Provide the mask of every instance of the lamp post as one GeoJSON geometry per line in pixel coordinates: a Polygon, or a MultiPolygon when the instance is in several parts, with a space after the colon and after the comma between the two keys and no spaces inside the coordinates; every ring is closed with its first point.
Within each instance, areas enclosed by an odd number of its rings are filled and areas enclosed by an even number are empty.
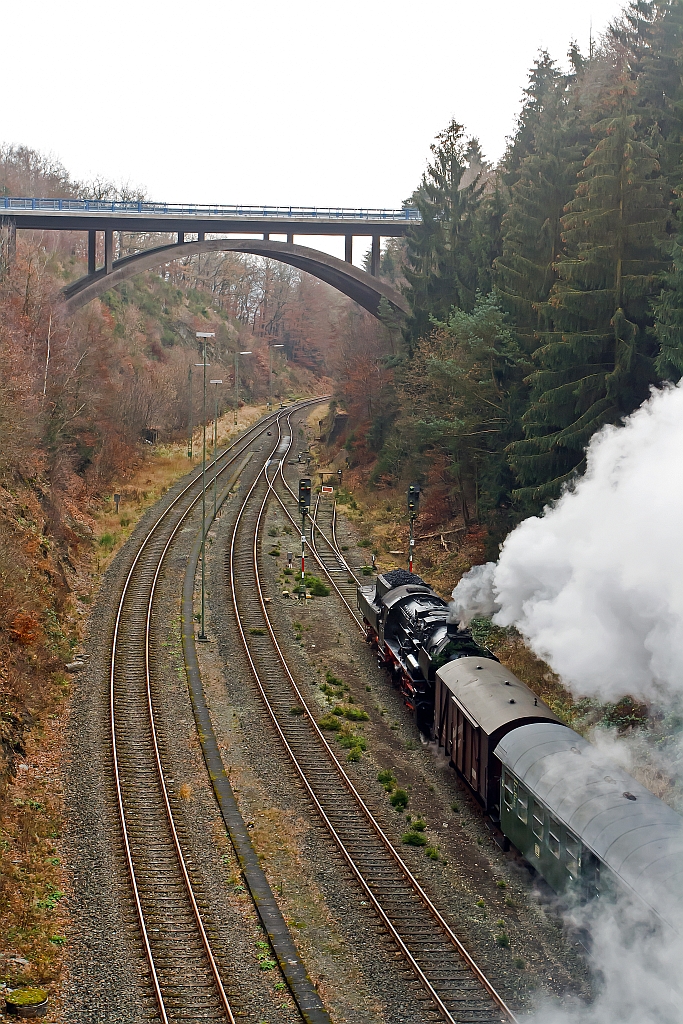
{"type": "Polygon", "coordinates": [[[206,358],[206,339],[215,337],[214,332],[196,332],[196,337],[203,342],[203,362],[195,365],[203,367],[203,438],[202,461],[202,521],[201,544],[201,616],[199,640],[204,641],[208,639],[205,632],[205,550],[206,490],[206,387],[207,383],[206,376],[207,365],[206,358]]]}
{"type": "Polygon", "coordinates": [[[234,419],[234,425],[237,426],[237,418],[239,398],[239,355],[248,355],[252,354],[251,350],[243,351],[236,350],[235,355],[235,396],[234,419]]]}
{"type": "Polygon", "coordinates": [[[272,378],[273,374],[272,365],[272,350],[275,348],[284,348],[284,344],[279,343],[269,345],[269,399],[268,406],[269,410],[272,409],[272,401],[273,397],[272,390],[272,378]]]}
{"type": "Polygon", "coordinates": [[[190,364],[188,371],[189,413],[188,422],[188,458],[192,461],[193,453],[193,422],[192,393],[192,364],[190,364]]]}
{"type": "Polygon", "coordinates": [[[215,386],[214,430],[213,443],[214,480],[213,495],[213,518],[216,519],[217,509],[217,466],[216,462],[217,450],[217,428],[218,406],[218,393],[217,386],[223,383],[222,379],[210,380],[210,384],[215,386]]]}

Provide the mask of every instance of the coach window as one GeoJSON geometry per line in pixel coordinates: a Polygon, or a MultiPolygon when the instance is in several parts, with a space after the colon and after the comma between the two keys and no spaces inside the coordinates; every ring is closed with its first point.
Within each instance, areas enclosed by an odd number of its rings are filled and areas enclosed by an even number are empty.
{"type": "Polygon", "coordinates": [[[548,838],[548,846],[552,854],[559,859],[560,855],[560,827],[558,823],[551,818],[549,819],[548,838]]]}
{"type": "Polygon", "coordinates": [[[542,841],[544,837],[544,812],[542,806],[535,801],[533,802],[532,830],[535,837],[542,841]]]}
{"type": "Polygon", "coordinates": [[[529,799],[528,794],[521,789],[518,794],[517,803],[517,816],[525,825],[528,821],[528,803],[529,799]]]}
{"type": "Polygon", "coordinates": [[[514,786],[512,778],[506,773],[504,773],[503,780],[504,800],[506,807],[511,811],[514,807],[515,801],[514,786]]]}
{"type": "Polygon", "coordinates": [[[566,866],[567,870],[574,880],[578,877],[579,869],[579,861],[580,849],[578,839],[567,831],[566,838],[566,866]]]}

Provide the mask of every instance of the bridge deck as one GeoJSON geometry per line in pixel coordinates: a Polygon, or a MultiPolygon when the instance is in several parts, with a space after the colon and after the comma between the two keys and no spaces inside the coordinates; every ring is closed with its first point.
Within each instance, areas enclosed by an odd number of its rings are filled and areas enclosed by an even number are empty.
{"type": "Polygon", "coordinates": [[[240,234],[244,233],[362,235],[398,236],[405,234],[411,224],[420,220],[417,210],[411,207],[396,209],[359,209],[300,207],[178,205],[148,202],[119,202],[92,200],[0,197],[0,217],[12,218],[18,228],[35,228],[51,230],[95,230],[177,232],[206,232],[214,234],[240,234]]]}

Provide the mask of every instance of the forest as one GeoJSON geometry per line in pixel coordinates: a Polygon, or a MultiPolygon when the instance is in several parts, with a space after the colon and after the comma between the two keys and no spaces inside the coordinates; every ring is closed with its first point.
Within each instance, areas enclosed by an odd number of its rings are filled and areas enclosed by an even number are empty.
{"type": "Polygon", "coordinates": [[[371,487],[389,488],[413,478],[427,484],[442,513],[463,518],[465,527],[481,522],[498,542],[514,522],[541,509],[584,471],[584,450],[592,434],[606,424],[616,424],[643,402],[651,388],[678,381],[683,371],[683,237],[681,191],[683,184],[683,4],[678,0],[634,0],[587,56],[572,43],[566,71],[542,52],[529,73],[521,111],[500,166],[489,166],[476,140],[454,119],[435,140],[426,172],[409,201],[422,215],[406,242],[391,242],[383,256],[382,271],[391,281],[401,280],[413,313],[402,329],[389,318],[365,350],[367,364],[349,359],[350,373],[338,381],[337,400],[350,414],[348,445],[351,459],[364,468],[371,487]]]}

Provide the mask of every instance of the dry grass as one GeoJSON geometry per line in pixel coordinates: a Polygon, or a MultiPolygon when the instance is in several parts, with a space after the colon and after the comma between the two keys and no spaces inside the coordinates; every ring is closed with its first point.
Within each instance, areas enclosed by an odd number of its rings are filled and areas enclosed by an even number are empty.
{"type": "Polygon", "coordinates": [[[180,786],[178,790],[178,797],[184,801],[188,801],[191,799],[193,791],[191,784],[187,782],[183,782],[180,786]]]}
{"type": "Polygon", "coordinates": [[[325,419],[329,412],[329,402],[314,406],[306,421],[307,425],[313,432],[316,437],[319,435],[319,422],[325,419]]]}

